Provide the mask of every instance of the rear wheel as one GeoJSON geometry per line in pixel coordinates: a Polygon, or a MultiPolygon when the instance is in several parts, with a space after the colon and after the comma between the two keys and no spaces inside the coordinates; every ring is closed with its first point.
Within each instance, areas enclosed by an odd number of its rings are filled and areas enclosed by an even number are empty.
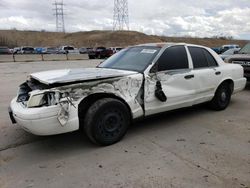
{"type": "Polygon", "coordinates": [[[230,102],[231,98],[231,94],[232,94],[229,84],[223,83],[225,84],[220,85],[217,90],[214,96],[214,97],[210,103],[210,107],[215,110],[222,110],[226,109],[230,102]]]}
{"type": "Polygon", "coordinates": [[[100,145],[104,146],[113,144],[121,140],[126,133],[130,122],[130,114],[128,109],[126,105],[120,101],[116,99],[108,98],[104,98],[106,99],[101,99],[97,101],[89,108],[85,117],[84,124],[84,129],[86,134],[91,141],[100,145]]]}

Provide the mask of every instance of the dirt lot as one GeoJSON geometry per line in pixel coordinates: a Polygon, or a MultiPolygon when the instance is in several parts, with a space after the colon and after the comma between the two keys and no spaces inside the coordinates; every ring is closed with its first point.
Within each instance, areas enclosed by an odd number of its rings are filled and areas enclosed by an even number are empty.
{"type": "Polygon", "coordinates": [[[250,83],[243,92],[232,97],[232,102],[227,110],[220,112],[211,111],[203,105],[168,113],[135,123],[129,130],[125,138],[117,144],[109,147],[98,147],[92,144],[79,132],[56,136],[44,137],[34,136],[21,130],[18,126],[11,124],[7,113],[7,108],[11,99],[15,96],[18,86],[26,77],[31,72],[44,70],[81,67],[94,67],[99,61],[74,61],[70,62],[46,62],[24,63],[0,63],[0,83],[1,87],[0,98],[0,188],[27,187],[43,188],[66,187],[167,187],[185,187],[208,187],[243,188],[250,187],[250,120],[249,116],[250,102],[250,83]]]}

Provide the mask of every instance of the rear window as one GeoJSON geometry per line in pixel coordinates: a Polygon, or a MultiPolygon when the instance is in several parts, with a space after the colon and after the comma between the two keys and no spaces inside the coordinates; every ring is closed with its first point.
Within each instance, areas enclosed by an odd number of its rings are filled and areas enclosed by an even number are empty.
{"type": "Polygon", "coordinates": [[[201,68],[217,66],[217,62],[216,61],[210,53],[206,50],[202,48],[196,47],[188,47],[190,53],[192,58],[194,68],[201,68]]]}

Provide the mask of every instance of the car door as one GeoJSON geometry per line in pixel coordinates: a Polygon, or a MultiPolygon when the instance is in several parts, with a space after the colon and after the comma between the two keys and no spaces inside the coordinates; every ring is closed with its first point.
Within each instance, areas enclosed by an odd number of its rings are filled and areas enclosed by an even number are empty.
{"type": "Polygon", "coordinates": [[[157,113],[175,109],[192,105],[195,91],[194,90],[193,76],[191,72],[190,65],[187,54],[185,46],[181,45],[173,46],[166,49],[162,54],[157,61],[155,65],[150,72],[152,72],[145,76],[144,101],[145,115],[149,115],[157,113]],[[156,90],[162,89],[161,95],[165,95],[166,101],[159,99],[156,95],[156,90]]]}
{"type": "Polygon", "coordinates": [[[192,73],[194,76],[195,89],[195,93],[194,104],[205,102],[211,99],[214,95],[216,89],[219,84],[219,83],[222,78],[222,74],[218,65],[215,59],[210,53],[209,51],[204,48],[193,46],[188,46],[188,50],[191,56],[192,60],[193,68],[192,73]]]}

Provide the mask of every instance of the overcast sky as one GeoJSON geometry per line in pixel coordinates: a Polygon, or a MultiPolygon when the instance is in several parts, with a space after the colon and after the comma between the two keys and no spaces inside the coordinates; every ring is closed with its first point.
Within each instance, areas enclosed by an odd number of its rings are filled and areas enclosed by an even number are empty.
{"type": "MultiPolygon", "coordinates": [[[[189,36],[200,37],[225,36],[231,36],[242,39],[250,39],[250,0],[162,0],[128,0],[129,4],[130,29],[150,34],[173,36],[189,36]]],[[[0,0],[0,29],[11,29],[15,28],[19,30],[40,30],[55,31],[55,18],[53,15],[53,0],[0,0]]],[[[66,31],[70,32],[96,30],[111,30],[113,26],[113,0],[64,0],[66,14],[65,19],[66,31]]]]}

